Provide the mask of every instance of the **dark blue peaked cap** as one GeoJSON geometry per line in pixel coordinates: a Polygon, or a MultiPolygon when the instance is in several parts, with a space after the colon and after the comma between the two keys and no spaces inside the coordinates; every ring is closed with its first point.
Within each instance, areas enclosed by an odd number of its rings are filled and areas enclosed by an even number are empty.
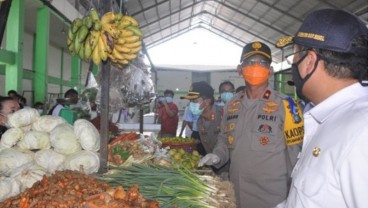
{"type": "Polygon", "coordinates": [[[335,9],[322,9],[310,13],[305,19],[295,36],[296,37],[285,37],[279,40],[276,44],[276,46],[281,48],[287,45],[294,43],[304,46],[314,48],[324,49],[337,52],[350,53],[360,56],[368,56],[368,45],[366,44],[362,47],[358,47],[353,40],[358,37],[363,37],[367,43],[368,34],[368,30],[365,24],[356,16],[346,11],[335,9]]]}

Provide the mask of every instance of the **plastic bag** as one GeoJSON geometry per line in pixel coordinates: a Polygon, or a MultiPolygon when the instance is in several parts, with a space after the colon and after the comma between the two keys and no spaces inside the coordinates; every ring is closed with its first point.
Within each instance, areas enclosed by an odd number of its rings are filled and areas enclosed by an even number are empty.
{"type": "Polygon", "coordinates": [[[0,146],[2,149],[6,148],[10,148],[14,146],[24,135],[24,133],[22,129],[18,128],[10,128],[1,136],[0,145],[0,146]]]}
{"type": "Polygon", "coordinates": [[[31,131],[25,132],[24,136],[17,144],[18,147],[22,149],[34,150],[37,149],[49,149],[50,147],[50,137],[49,133],[45,132],[37,131],[33,130],[31,131]]]}
{"type": "Polygon", "coordinates": [[[61,117],[57,116],[46,115],[38,118],[32,125],[32,129],[34,130],[46,132],[51,132],[56,126],[60,124],[67,123],[67,121],[61,117]]]}
{"type": "MultiPolygon", "coordinates": [[[[114,112],[118,111],[122,108],[135,107],[133,106],[149,103],[155,96],[154,85],[149,75],[147,67],[144,63],[142,57],[136,59],[130,64],[124,68],[120,69],[114,66],[111,66],[110,75],[109,103],[109,112],[114,112]]],[[[96,103],[99,107],[100,105],[101,90],[99,89],[96,100],[96,103]]]]}
{"type": "Polygon", "coordinates": [[[100,136],[98,131],[92,123],[84,119],[79,119],[74,122],[74,130],[78,140],[80,143],[83,149],[86,150],[96,152],[100,149],[100,136]]]}
{"type": "Polygon", "coordinates": [[[66,160],[64,162],[64,168],[67,170],[71,170],[82,171],[87,174],[89,174],[97,172],[99,168],[100,164],[99,155],[96,153],[90,151],[82,150],[83,151],[76,152],[72,154],[67,156],[66,160]]]}
{"type": "Polygon", "coordinates": [[[50,132],[50,136],[51,146],[55,148],[54,149],[56,152],[67,155],[81,150],[81,147],[77,139],[77,136],[75,135],[73,126],[72,126],[68,124],[61,124],[57,126],[50,132]]]}
{"type": "Polygon", "coordinates": [[[0,180],[0,202],[8,198],[16,195],[20,193],[21,191],[21,185],[22,185],[20,181],[14,178],[5,177],[1,177],[0,180]]]}
{"type": "Polygon", "coordinates": [[[145,72],[133,64],[130,64],[127,69],[123,71],[123,76],[124,80],[122,83],[121,89],[123,98],[123,102],[128,106],[142,105],[143,104],[150,103],[155,96],[154,85],[148,74],[144,73],[145,72]]]}
{"type": "Polygon", "coordinates": [[[11,127],[22,127],[27,126],[31,124],[37,120],[40,116],[37,110],[33,108],[24,108],[22,109],[17,111],[9,115],[8,116],[8,123],[10,126],[11,127]]]}
{"type": "Polygon", "coordinates": [[[45,149],[43,150],[37,151],[35,154],[35,162],[39,165],[47,170],[47,172],[52,174],[56,171],[64,170],[63,169],[63,162],[64,162],[66,158],[67,157],[63,155],[59,153],[58,153],[51,149],[45,149]]]}

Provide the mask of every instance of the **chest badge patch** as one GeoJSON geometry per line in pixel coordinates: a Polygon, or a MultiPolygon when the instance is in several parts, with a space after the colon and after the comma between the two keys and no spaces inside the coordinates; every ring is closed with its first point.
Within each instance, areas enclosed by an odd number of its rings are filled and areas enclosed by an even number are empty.
{"type": "Polygon", "coordinates": [[[228,104],[230,107],[234,107],[240,104],[240,101],[233,101],[235,102],[231,102],[228,104]]]}
{"type": "Polygon", "coordinates": [[[231,108],[233,109],[228,109],[228,113],[234,113],[240,110],[238,109],[240,108],[231,108]]]}
{"type": "Polygon", "coordinates": [[[279,105],[277,102],[273,101],[266,101],[265,104],[266,106],[271,107],[278,107],[279,105]]]}
{"type": "Polygon", "coordinates": [[[270,141],[268,137],[266,136],[264,136],[259,139],[259,143],[262,145],[267,145],[270,141]]]}
{"type": "Polygon", "coordinates": [[[228,143],[231,145],[233,143],[234,139],[232,135],[228,135],[228,143]]]}
{"type": "Polygon", "coordinates": [[[258,132],[265,133],[272,133],[272,127],[268,125],[265,124],[261,124],[258,129],[258,132]]]}

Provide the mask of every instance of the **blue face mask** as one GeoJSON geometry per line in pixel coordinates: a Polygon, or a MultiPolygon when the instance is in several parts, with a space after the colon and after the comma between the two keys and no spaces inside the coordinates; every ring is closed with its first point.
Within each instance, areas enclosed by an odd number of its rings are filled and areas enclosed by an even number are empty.
{"type": "Polygon", "coordinates": [[[166,99],[167,104],[168,103],[172,103],[173,102],[173,98],[171,97],[165,97],[166,99]]]}
{"type": "Polygon", "coordinates": [[[204,109],[200,109],[200,105],[201,104],[197,103],[190,102],[189,106],[189,110],[193,113],[191,114],[198,116],[202,114],[203,110],[204,109]]]}
{"type": "Polygon", "coordinates": [[[233,97],[234,96],[232,92],[223,92],[224,93],[221,93],[220,97],[222,98],[220,99],[226,103],[230,101],[233,97]]]}

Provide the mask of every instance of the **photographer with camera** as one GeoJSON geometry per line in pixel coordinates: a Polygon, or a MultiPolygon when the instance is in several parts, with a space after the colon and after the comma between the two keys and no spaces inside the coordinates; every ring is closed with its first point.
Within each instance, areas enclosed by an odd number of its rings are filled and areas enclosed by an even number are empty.
{"type": "Polygon", "coordinates": [[[158,100],[158,122],[161,123],[161,134],[160,132],[161,137],[176,137],[176,135],[178,124],[178,107],[173,102],[174,92],[171,90],[165,90],[164,95],[163,97],[159,97],[158,100]]]}

